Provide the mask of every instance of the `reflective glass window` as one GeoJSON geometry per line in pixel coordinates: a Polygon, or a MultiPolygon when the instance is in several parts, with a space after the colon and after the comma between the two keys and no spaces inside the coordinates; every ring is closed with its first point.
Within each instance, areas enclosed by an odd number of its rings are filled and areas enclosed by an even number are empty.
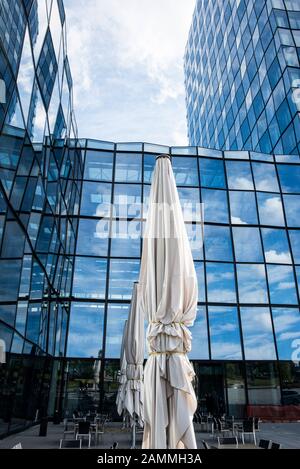
{"type": "Polygon", "coordinates": [[[228,223],[229,220],[227,194],[226,191],[220,190],[206,189],[202,189],[202,202],[204,206],[204,221],[209,222],[224,223],[228,223]]]}
{"type": "Polygon", "coordinates": [[[256,190],[271,192],[279,192],[279,187],[275,168],[273,164],[259,163],[252,163],[255,184],[256,190]]]}
{"type": "Polygon", "coordinates": [[[281,360],[292,360],[293,353],[295,350],[295,341],[300,339],[300,313],[298,308],[272,308],[272,312],[273,316],[276,339],[279,358],[281,360]]]}
{"type": "Polygon", "coordinates": [[[152,178],[155,166],[156,160],[156,155],[152,155],[146,154],[144,156],[144,183],[150,184],[152,182],[152,178]]]}
{"type": "Polygon", "coordinates": [[[207,327],[206,308],[203,306],[199,306],[197,310],[197,315],[194,324],[190,329],[193,337],[192,345],[192,349],[189,355],[190,359],[209,359],[208,348],[208,332],[207,327]]]}
{"type": "Polygon", "coordinates": [[[72,303],[68,339],[68,348],[67,355],[71,357],[93,358],[102,357],[103,339],[104,309],[104,305],[95,303],[72,303]]]}
{"type": "Polygon", "coordinates": [[[118,259],[111,259],[110,264],[110,270],[109,293],[109,299],[126,300],[131,299],[133,286],[133,283],[138,280],[140,264],[140,260],[118,259]]]}
{"type": "Polygon", "coordinates": [[[194,221],[201,222],[202,218],[202,212],[200,202],[200,196],[199,189],[193,188],[179,188],[178,191],[180,201],[182,209],[183,215],[185,221],[194,221]]]}
{"type": "Polygon", "coordinates": [[[228,184],[229,189],[253,190],[253,183],[250,164],[249,162],[231,161],[226,161],[226,165],[228,184]]]}
{"type": "Polygon", "coordinates": [[[285,230],[277,229],[271,229],[263,228],[262,231],[263,242],[266,261],[267,263],[290,264],[291,262],[291,258],[287,236],[285,230]]]}
{"type": "Polygon", "coordinates": [[[206,265],[206,271],[208,291],[208,302],[217,302],[232,303],[236,302],[236,297],[235,280],[234,269],[232,264],[219,263],[212,263],[208,262],[206,265]]]}
{"type": "Polygon", "coordinates": [[[105,216],[110,216],[111,194],[111,184],[107,183],[88,182],[84,182],[82,191],[81,212],[82,215],[102,217],[105,216]]]}
{"type": "Polygon", "coordinates": [[[294,260],[295,263],[300,264],[300,231],[296,230],[289,230],[289,235],[292,249],[294,260]]]}
{"type": "Polygon", "coordinates": [[[73,285],[73,295],[82,298],[90,298],[101,299],[105,297],[106,278],[107,266],[107,261],[102,259],[83,257],[77,257],[75,263],[75,267],[73,285]]]}
{"type": "Polygon", "coordinates": [[[121,153],[116,153],[116,169],[115,180],[118,182],[142,182],[142,158],[141,154],[121,153]]]}
{"type": "Polygon", "coordinates": [[[198,301],[201,302],[205,302],[206,297],[205,292],[205,285],[204,270],[204,266],[203,262],[195,262],[195,268],[197,277],[198,285],[198,301]]]}
{"type": "Polygon", "coordinates": [[[197,158],[187,157],[172,157],[172,165],[176,183],[179,186],[183,185],[184,186],[199,186],[198,167],[197,162],[197,158]]]}
{"type": "Polygon", "coordinates": [[[16,221],[7,221],[5,225],[4,233],[3,238],[2,250],[1,251],[2,257],[13,258],[20,257],[23,255],[25,239],[25,236],[19,225],[16,221]]]}
{"type": "Polygon", "coordinates": [[[290,227],[299,227],[300,213],[300,195],[283,195],[285,211],[287,220],[287,225],[290,227]]]}
{"type": "Polygon", "coordinates": [[[257,193],[258,205],[259,215],[260,219],[260,223],[263,225],[280,226],[284,226],[284,218],[282,204],[280,197],[278,195],[274,194],[257,193]]]}
{"type": "Polygon", "coordinates": [[[107,256],[108,249],[109,227],[109,220],[105,219],[100,220],[90,219],[81,219],[79,223],[78,237],[77,242],[77,254],[81,255],[96,256],[107,256]]]}
{"type": "Polygon", "coordinates": [[[137,220],[133,220],[131,221],[113,221],[112,226],[111,254],[112,257],[140,257],[141,231],[141,222],[137,220]]]}
{"type": "Polygon", "coordinates": [[[281,186],[283,192],[292,193],[299,193],[300,191],[300,166],[296,165],[277,165],[281,186]]]}
{"type": "Polygon", "coordinates": [[[124,326],[125,322],[128,318],[129,309],[129,305],[125,304],[108,304],[107,321],[106,346],[106,357],[119,359],[120,355],[122,340],[124,326]]]}
{"type": "Polygon", "coordinates": [[[19,285],[21,270],[21,260],[0,260],[0,296],[2,301],[13,301],[17,299],[18,295],[19,285]]]}
{"type": "Polygon", "coordinates": [[[263,257],[259,229],[252,227],[234,227],[233,230],[234,243],[236,260],[238,262],[263,262],[263,257]]]}
{"type": "Polygon", "coordinates": [[[232,261],[232,248],[231,233],[228,227],[205,225],[204,232],[204,244],[206,256],[206,260],[232,261]]]}
{"type": "Polygon", "coordinates": [[[222,160],[217,160],[205,158],[200,158],[199,160],[200,166],[200,170],[201,186],[204,187],[221,189],[226,188],[226,184],[224,170],[224,164],[222,160]]]}
{"type": "Polygon", "coordinates": [[[276,353],[273,334],[271,317],[269,308],[259,307],[242,307],[240,310],[244,343],[245,359],[248,360],[260,360],[262,357],[266,360],[276,360],[276,353]]]}
{"type": "Polygon", "coordinates": [[[234,307],[220,307],[212,306],[208,307],[209,315],[210,334],[212,359],[217,359],[230,360],[228,359],[238,360],[242,359],[241,345],[240,340],[240,334],[238,320],[237,309],[234,307]]]}
{"type": "Polygon", "coordinates": [[[114,190],[114,197],[113,216],[120,218],[137,218],[141,216],[141,185],[129,184],[116,184],[114,190]]]}
{"type": "Polygon", "coordinates": [[[230,191],[230,198],[231,220],[232,224],[257,224],[258,222],[256,204],[255,196],[254,192],[230,191]]]}
{"type": "Polygon", "coordinates": [[[16,310],[16,306],[14,305],[0,305],[0,320],[1,320],[11,326],[14,327],[15,322],[16,310]]]}
{"type": "Polygon", "coordinates": [[[281,265],[267,265],[268,279],[269,283],[270,295],[271,303],[276,304],[297,304],[297,300],[295,284],[293,269],[291,266],[281,265]]]}
{"type": "Polygon", "coordinates": [[[204,228],[202,224],[186,223],[185,225],[189,242],[193,257],[194,260],[202,260],[203,258],[203,238],[204,228]]]}
{"type": "Polygon", "coordinates": [[[101,152],[97,151],[87,150],[86,154],[84,178],[89,180],[106,181],[112,181],[113,163],[113,153],[107,152],[101,152]]]}
{"type": "Polygon", "coordinates": [[[267,288],[265,272],[265,268],[264,265],[258,264],[237,264],[238,287],[239,293],[239,298],[241,303],[268,303],[267,288]]]}
{"type": "Polygon", "coordinates": [[[277,363],[271,362],[250,362],[246,363],[246,367],[249,405],[280,405],[281,401],[281,396],[279,376],[278,367],[277,363]]]}

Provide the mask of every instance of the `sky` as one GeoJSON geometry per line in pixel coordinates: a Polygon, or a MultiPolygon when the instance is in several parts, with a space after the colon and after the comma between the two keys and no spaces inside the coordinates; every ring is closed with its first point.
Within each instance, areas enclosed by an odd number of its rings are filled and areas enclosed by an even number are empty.
{"type": "Polygon", "coordinates": [[[186,118],[183,61],[184,52],[196,0],[65,0],[68,34],[68,51],[74,83],[74,102],[80,137],[121,142],[147,142],[179,146],[188,144],[186,118]]]}

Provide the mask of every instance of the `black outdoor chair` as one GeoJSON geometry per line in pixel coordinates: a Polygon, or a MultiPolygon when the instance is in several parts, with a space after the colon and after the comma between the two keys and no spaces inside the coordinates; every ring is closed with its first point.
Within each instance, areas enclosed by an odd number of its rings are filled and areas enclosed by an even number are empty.
{"type": "Polygon", "coordinates": [[[238,441],[237,437],[228,437],[222,438],[218,437],[218,446],[225,445],[235,445],[237,449],[238,447],[238,441]]]}
{"type": "Polygon", "coordinates": [[[211,449],[210,448],[208,444],[205,440],[202,440],[202,442],[204,449],[209,450],[207,449],[211,449]]]}
{"type": "Polygon", "coordinates": [[[60,442],[60,449],[81,449],[82,447],[82,440],[67,440],[61,439],[60,442]]]}
{"type": "Polygon", "coordinates": [[[265,449],[269,449],[270,448],[270,444],[272,443],[270,440],[260,439],[259,446],[259,448],[265,449]]]}
{"type": "Polygon", "coordinates": [[[90,422],[79,422],[78,427],[78,431],[76,435],[76,439],[80,439],[81,440],[87,438],[88,440],[88,447],[90,448],[91,443],[91,439],[90,422]]]}
{"type": "Polygon", "coordinates": [[[247,419],[243,421],[242,427],[237,429],[238,434],[242,435],[241,436],[242,443],[245,444],[245,435],[252,436],[253,438],[254,443],[256,446],[256,437],[255,432],[254,421],[251,417],[251,419],[247,419]]]}
{"type": "Polygon", "coordinates": [[[74,439],[75,435],[75,425],[73,421],[69,421],[68,419],[64,419],[64,426],[63,439],[64,439],[69,435],[71,435],[74,439]]]}
{"type": "Polygon", "coordinates": [[[271,449],[282,449],[282,445],[278,443],[272,442],[270,450],[271,449]]]}

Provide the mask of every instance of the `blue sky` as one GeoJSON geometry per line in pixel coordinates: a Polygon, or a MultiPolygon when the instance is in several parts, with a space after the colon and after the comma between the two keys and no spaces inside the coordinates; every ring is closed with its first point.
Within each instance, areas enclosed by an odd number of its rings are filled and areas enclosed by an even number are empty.
{"type": "Polygon", "coordinates": [[[74,81],[75,105],[80,137],[85,137],[115,141],[144,141],[172,145],[187,145],[186,115],[185,104],[183,64],[183,56],[194,7],[196,0],[65,0],[68,30],[68,49],[74,81]]]}

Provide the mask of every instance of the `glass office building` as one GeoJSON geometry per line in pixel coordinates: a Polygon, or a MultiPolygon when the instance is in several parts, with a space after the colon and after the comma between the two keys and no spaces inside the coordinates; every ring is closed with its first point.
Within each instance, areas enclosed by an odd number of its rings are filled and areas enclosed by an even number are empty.
{"type": "Polygon", "coordinates": [[[211,0],[197,0],[185,56],[185,78],[189,143],[194,145],[225,150],[251,150],[265,153],[292,154],[299,154],[300,142],[300,101],[299,96],[300,76],[300,0],[226,0],[219,2],[211,0]]]}
{"type": "Polygon", "coordinates": [[[199,281],[198,315],[193,330],[193,349],[190,355],[197,377],[195,384],[200,410],[207,411],[207,394],[214,391],[218,394],[220,410],[239,417],[256,411],[259,415],[300,419],[300,320],[299,303],[300,281],[300,158],[297,154],[284,156],[244,151],[222,151],[195,147],[168,147],[144,143],[113,143],[77,138],[72,102],[72,80],[65,47],[66,30],[64,9],[61,1],[39,2],[2,2],[1,19],[0,78],[5,82],[6,98],[1,105],[0,164],[0,338],[6,342],[6,364],[0,364],[0,436],[21,428],[44,415],[70,416],[75,409],[105,411],[117,419],[115,403],[120,365],[119,360],[122,332],[129,308],[133,283],[139,276],[143,232],[155,159],[161,153],[170,153],[199,281]],[[11,33],[18,38],[15,42],[5,40],[11,33]],[[203,211],[196,210],[199,203],[203,204],[203,211]]]}

